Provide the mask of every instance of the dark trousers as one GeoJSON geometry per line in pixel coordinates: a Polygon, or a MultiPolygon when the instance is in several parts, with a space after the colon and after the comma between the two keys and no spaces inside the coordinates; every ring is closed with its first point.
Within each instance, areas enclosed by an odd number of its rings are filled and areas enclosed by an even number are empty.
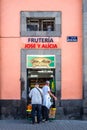
{"type": "Polygon", "coordinates": [[[41,104],[32,104],[32,123],[35,123],[35,116],[37,116],[37,122],[38,124],[41,120],[42,105],[41,104]]]}
{"type": "Polygon", "coordinates": [[[49,118],[49,110],[46,106],[42,106],[42,118],[46,120],[46,122],[49,118]]]}

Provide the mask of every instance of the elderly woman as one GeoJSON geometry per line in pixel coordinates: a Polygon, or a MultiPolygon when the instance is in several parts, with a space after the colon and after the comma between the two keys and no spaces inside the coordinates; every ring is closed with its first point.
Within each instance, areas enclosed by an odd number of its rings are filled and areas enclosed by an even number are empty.
{"type": "Polygon", "coordinates": [[[50,88],[49,84],[50,86],[50,82],[48,81],[46,81],[45,86],[44,85],[42,89],[43,91],[43,104],[42,113],[43,119],[44,121],[48,121],[49,117],[49,110],[51,106],[52,105],[50,99],[51,101],[51,97],[53,97],[56,101],[57,99],[57,97],[51,93],[50,88]]]}

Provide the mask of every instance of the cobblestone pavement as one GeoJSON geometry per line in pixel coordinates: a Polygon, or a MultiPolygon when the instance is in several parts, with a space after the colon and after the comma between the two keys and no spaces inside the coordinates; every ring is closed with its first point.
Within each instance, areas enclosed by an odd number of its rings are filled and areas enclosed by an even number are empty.
{"type": "Polygon", "coordinates": [[[27,120],[0,120],[0,130],[87,130],[87,121],[70,120],[55,120],[48,122],[46,122],[42,123],[42,122],[39,124],[31,124],[31,122],[27,120]]]}

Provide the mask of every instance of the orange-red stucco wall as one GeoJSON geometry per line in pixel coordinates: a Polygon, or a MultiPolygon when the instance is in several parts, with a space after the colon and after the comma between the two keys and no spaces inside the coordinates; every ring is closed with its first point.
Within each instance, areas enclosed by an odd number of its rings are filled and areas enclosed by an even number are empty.
{"type": "Polygon", "coordinates": [[[0,42],[1,46],[1,53],[0,51],[1,57],[0,61],[1,63],[1,84],[0,88],[1,92],[1,99],[20,99],[20,68],[21,64],[20,57],[20,52],[22,41],[21,42],[20,31],[20,11],[61,11],[62,13],[62,34],[60,38],[61,43],[61,99],[81,99],[82,97],[82,46],[82,0],[54,0],[56,1],[50,0],[1,0],[1,13],[0,11],[1,17],[0,23],[1,29],[1,38],[0,42]],[[78,38],[78,42],[67,42],[67,36],[77,36],[78,38]]]}

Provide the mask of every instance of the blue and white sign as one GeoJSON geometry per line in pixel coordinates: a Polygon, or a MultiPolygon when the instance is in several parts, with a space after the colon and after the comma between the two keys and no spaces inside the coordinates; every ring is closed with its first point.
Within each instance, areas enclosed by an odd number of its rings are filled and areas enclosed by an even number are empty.
{"type": "Polygon", "coordinates": [[[78,37],[76,36],[67,36],[67,42],[77,42],[78,41],[78,37]]]}

